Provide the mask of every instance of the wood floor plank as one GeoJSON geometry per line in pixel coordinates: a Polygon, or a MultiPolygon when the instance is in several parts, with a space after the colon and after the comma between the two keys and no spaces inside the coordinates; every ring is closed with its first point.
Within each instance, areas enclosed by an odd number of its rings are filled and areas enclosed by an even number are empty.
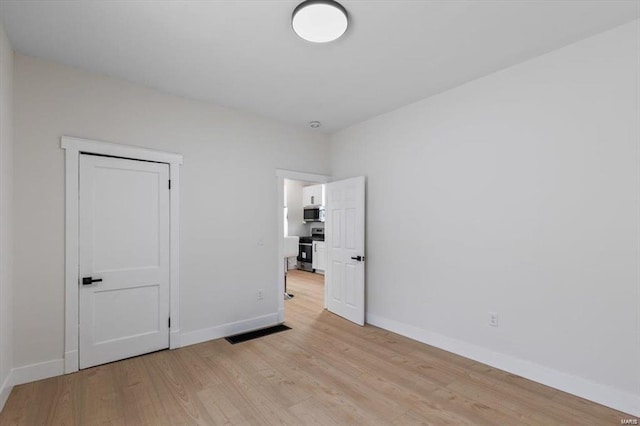
{"type": "Polygon", "coordinates": [[[633,417],[620,412],[372,326],[357,326],[323,309],[324,286],[322,275],[290,270],[287,289],[296,296],[285,302],[287,324],[293,329],[235,345],[220,339],[171,351],[159,352],[15,387],[0,415],[0,425],[255,425],[259,424],[324,425],[360,424],[365,425],[474,425],[620,424],[620,420],[633,417]]]}

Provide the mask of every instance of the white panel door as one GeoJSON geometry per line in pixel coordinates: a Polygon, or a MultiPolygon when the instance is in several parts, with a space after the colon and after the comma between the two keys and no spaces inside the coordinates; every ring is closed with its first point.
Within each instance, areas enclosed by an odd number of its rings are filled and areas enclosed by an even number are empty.
{"type": "Polygon", "coordinates": [[[326,191],[327,201],[325,223],[325,239],[327,254],[327,260],[325,280],[326,288],[327,309],[332,312],[360,325],[364,325],[365,317],[365,275],[364,270],[365,252],[365,178],[361,176],[327,184],[326,191]]]}
{"type": "Polygon", "coordinates": [[[85,368],[169,347],[169,213],[169,168],[166,164],[88,155],[80,155],[79,243],[80,290],[79,295],[79,352],[80,368],[85,368]]]}

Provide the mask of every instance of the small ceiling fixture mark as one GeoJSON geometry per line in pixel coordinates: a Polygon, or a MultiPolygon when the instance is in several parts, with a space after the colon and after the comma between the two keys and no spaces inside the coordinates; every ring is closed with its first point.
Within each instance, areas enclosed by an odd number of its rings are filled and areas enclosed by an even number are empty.
{"type": "Polygon", "coordinates": [[[316,43],[324,43],[334,41],[343,35],[347,28],[348,24],[348,17],[346,9],[336,1],[330,0],[306,0],[298,5],[294,10],[292,16],[292,27],[296,34],[305,40],[316,43]]]}
{"type": "Polygon", "coordinates": [[[314,128],[319,128],[321,125],[322,124],[318,121],[312,121],[310,122],[309,123],[310,127],[316,129],[314,128]]]}

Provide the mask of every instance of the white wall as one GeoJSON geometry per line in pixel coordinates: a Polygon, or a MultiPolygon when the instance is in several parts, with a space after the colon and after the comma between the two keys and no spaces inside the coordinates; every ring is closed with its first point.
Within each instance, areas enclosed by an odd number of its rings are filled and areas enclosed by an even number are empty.
{"type": "Polygon", "coordinates": [[[184,341],[192,342],[213,336],[231,322],[277,314],[276,270],[275,261],[278,237],[276,168],[324,174],[328,171],[328,142],[324,135],[305,129],[298,130],[276,122],[231,110],[167,95],[122,81],[72,69],[49,62],[15,54],[15,229],[20,238],[15,241],[15,367],[62,358],[64,317],[64,165],[60,137],[66,135],[182,153],[185,161],[181,169],[181,327],[184,341]],[[257,301],[257,289],[265,290],[264,300],[257,301]]]}
{"type": "Polygon", "coordinates": [[[13,102],[13,51],[0,22],[0,410],[1,410],[11,390],[10,375],[12,367],[12,358],[13,346],[12,339],[13,327],[12,320],[13,246],[13,102]]]}
{"type": "Polygon", "coordinates": [[[288,209],[288,236],[301,236],[310,235],[309,230],[304,221],[303,210],[303,202],[302,189],[305,185],[305,183],[300,181],[285,179],[286,202],[288,209]]]}
{"type": "Polygon", "coordinates": [[[563,388],[640,415],[639,238],[639,35],[639,21],[634,22],[346,129],[332,136],[332,174],[334,178],[367,175],[367,315],[368,321],[563,388]],[[488,311],[499,312],[499,328],[488,327],[488,311]]]}
{"type": "MultiPolygon", "coordinates": [[[[301,236],[310,235],[308,225],[304,223],[302,189],[305,183],[298,181],[286,179],[284,180],[285,202],[287,209],[287,236],[301,236]]],[[[287,260],[287,269],[297,269],[297,257],[289,257],[287,260]]]]}

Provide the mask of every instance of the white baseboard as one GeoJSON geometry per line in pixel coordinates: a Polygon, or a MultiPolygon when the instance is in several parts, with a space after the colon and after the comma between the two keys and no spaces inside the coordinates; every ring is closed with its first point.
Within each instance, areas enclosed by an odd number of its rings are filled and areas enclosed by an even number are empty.
{"type": "Polygon", "coordinates": [[[529,361],[501,353],[495,352],[485,348],[428,331],[420,328],[371,314],[367,314],[367,323],[418,341],[474,360],[566,392],[595,402],[635,416],[640,416],[640,395],[636,395],[623,391],[576,376],[533,363],[529,361]]]}
{"type": "MultiPolygon", "coordinates": [[[[245,320],[226,324],[215,327],[193,331],[188,333],[180,333],[179,330],[172,331],[171,341],[174,348],[185,346],[201,342],[278,324],[278,314],[275,313],[245,320]]],[[[66,352],[64,359],[58,359],[30,365],[14,368],[11,373],[12,380],[11,385],[17,385],[61,375],[67,372],[71,372],[78,371],[78,350],[66,352]]]]}
{"type": "Polygon", "coordinates": [[[64,369],[65,363],[64,359],[57,359],[49,361],[43,362],[15,368],[12,371],[13,385],[18,385],[39,380],[57,376],[64,374],[64,369]]]}
{"type": "Polygon", "coordinates": [[[12,371],[10,371],[4,381],[0,387],[0,412],[1,412],[13,388],[13,384],[12,371]]]}
{"type": "MultiPolygon", "coordinates": [[[[77,362],[78,350],[65,353],[65,359],[58,359],[15,368],[11,372],[0,389],[0,407],[4,404],[13,386],[61,375],[67,372],[79,371],[77,362]]],[[[214,339],[278,324],[278,314],[274,313],[241,321],[229,323],[214,327],[181,334],[178,330],[172,331],[172,347],[175,342],[175,347],[186,346],[214,339]]]]}
{"type": "Polygon", "coordinates": [[[219,326],[182,333],[180,340],[182,347],[233,335],[275,325],[279,323],[278,318],[278,313],[274,313],[244,320],[225,324],[219,326]]]}

